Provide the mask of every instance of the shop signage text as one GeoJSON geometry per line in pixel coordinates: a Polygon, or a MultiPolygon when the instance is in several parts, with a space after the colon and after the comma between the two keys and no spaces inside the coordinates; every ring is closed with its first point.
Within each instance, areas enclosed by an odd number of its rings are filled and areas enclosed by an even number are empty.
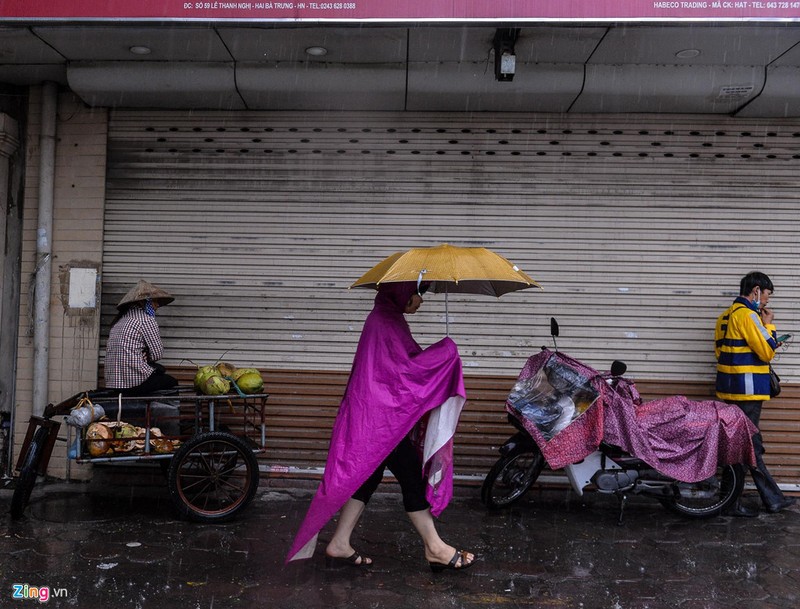
{"type": "Polygon", "coordinates": [[[134,3],[120,0],[51,0],[47,2],[32,2],[28,0],[3,0],[0,4],[0,19],[26,19],[49,20],[69,19],[118,20],[122,19],[219,20],[252,20],[421,21],[550,20],[555,21],[660,20],[800,20],[800,1],[732,0],[573,0],[569,2],[554,0],[356,0],[349,1],[307,0],[278,1],[270,0],[138,0],[134,3]]]}

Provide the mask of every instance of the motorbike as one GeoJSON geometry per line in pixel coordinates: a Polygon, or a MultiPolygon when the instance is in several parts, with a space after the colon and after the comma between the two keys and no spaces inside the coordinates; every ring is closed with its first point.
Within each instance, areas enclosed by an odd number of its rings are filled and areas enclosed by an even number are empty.
{"type": "Polygon", "coordinates": [[[499,449],[500,457],[486,476],[481,489],[482,502],[490,509],[500,509],[514,504],[533,486],[547,464],[552,470],[563,469],[573,490],[580,496],[590,487],[600,493],[614,495],[619,499],[618,524],[622,524],[625,506],[629,496],[638,495],[658,500],[666,509],[686,517],[701,519],[717,516],[739,499],[744,485],[744,463],[753,463],[752,442],[753,426],[739,408],[715,401],[695,402],[681,396],[643,403],[633,382],[623,376],[628,369],[624,362],[614,361],[609,372],[600,373],[559,351],[556,341],[559,331],[558,322],[551,317],[551,331],[555,352],[542,346],[542,352],[528,359],[506,403],[509,421],[517,430],[499,449]]]}

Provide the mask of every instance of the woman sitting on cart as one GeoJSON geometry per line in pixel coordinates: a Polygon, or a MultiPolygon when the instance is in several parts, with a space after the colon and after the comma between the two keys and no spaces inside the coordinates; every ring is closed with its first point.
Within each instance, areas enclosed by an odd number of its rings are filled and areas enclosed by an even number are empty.
{"type": "Polygon", "coordinates": [[[106,349],[104,375],[106,388],[116,391],[125,396],[145,396],[175,388],[179,382],[166,372],[165,368],[156,362],[163,356],[163,346],[158,325],[155,318],[156,310],[174,301],[174,297],[164,290],[141,279],[117,304],[118,314],[112,322],[106,349]]]}

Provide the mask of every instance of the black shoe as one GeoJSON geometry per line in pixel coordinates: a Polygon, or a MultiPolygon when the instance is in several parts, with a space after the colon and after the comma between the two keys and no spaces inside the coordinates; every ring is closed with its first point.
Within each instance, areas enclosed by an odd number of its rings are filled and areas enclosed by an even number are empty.
{"type": "Polygon", "coordinates": [[[783,510],[796,504],[796,497],[784,497],[782,500],[775,504],[767,505],[765,510],[769,513],[777,513],[783,510]]]}
{"type": "Polygon", "coordinates": [[[737,517],[755,517],[759,515],[759,510],[756,508],[750,507],[740,503],[737,503],[736,505],[729,509],[725,511],[726,515],[737,517]]]}

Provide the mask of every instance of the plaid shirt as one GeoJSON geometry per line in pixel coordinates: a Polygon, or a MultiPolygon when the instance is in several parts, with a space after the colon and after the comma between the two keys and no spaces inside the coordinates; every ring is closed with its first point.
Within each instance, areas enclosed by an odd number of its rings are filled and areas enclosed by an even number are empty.
{"type": "Polygon", "coordinates": [[[156,369],[149,363],[159,360],[163,354],[163,347],[157,322],[154,317],[148,316],[140,306],[132,306],[111,329],[107,343],[104,370],[106,388],[121,389],[135,387],[143,383],[156,369]]]}

